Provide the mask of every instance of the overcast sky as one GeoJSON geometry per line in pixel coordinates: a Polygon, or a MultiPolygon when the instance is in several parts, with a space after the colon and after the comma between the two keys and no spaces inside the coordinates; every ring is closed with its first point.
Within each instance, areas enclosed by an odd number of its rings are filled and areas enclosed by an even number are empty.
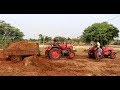
{"type": "Polygon", "coordinates": [[[42,34],[53,37],[58,36],[70,37],[72,38],[80,36],[85,28],[92,24],[96,22],[100,22],[107,21],[115,26],[120,30],[120,14],[0,14],[0,20],[4,20],[6,23],[10,23],[11,25],[16,27],[20,29],[25,35],[24,38],[26,39],[33,38],[38,39],[38,35],[41,34],[42,34]]]}

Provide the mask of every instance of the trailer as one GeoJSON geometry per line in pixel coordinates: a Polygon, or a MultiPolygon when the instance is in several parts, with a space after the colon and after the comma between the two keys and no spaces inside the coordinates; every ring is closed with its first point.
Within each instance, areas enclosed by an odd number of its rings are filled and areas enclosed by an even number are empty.
{"type": "Polygon", "coordinates": [[[25,45],[23,42],[19,44],[17,43],[18,44],[13,43],[14,45],[14,46],[10,46],[5,50],[4,51],[5,53],[8,57],[8,59],[13,60],[20,61],[24,59],[25,57],[32,56],[40,56],[41,55],[40,52],[39,47],[39,43],[32,43],[32,44],[28,42],[25,42],[25,45]],[[19,46],[16,47],[17,44],[19,46]],[[9,48],[12,47],[11,49],[9,48]]]}
{"type": "Polygon", "coordinates": [[[7,50],[5,51],[9,59],[12,60],[20,61],[24,59],[25,57],[32,56],[40,56],[40,50],[34,50],[30,49],[32,50],[7,50]]]}

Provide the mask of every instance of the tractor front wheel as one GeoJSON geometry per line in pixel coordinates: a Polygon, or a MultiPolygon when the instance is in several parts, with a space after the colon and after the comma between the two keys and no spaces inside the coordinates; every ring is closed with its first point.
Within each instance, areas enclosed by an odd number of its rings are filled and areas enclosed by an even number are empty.
{"type": "Polygon", "coordinates": [[[115,53],[111,53],[110,56],[111,59],[115,59],[116,58],[116,54],[115,53]]]}
{"type": "Polygon", "coordinates": [[[69,55],[69,59],[70,59],[74,58],[75,54],[74,52],[70,52],[69,55]]]}
{"type": "Polygon", "coordinates": [[[88,57],[91,58],[95,57],[92,55],[93,54],[88,53],[88,57]]]}
{"type": "Polygon", "coordinates": [[[49,54],[50,58],[55,60],[60,59],[61,55],[61,52],[58,48],[54,48],[50,50],[49,54]]]}

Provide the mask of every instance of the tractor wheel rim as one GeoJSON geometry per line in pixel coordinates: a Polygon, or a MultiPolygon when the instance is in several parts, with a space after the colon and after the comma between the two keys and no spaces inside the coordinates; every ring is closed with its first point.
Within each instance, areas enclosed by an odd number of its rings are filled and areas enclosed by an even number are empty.
{"type": "Polygon", "coordinates": [[[52,57],[55,59],[57,59],[60,55],[58,51],[53,51],[52,53],[52,57]]]}
{"type": "Polygon", "coordinates": [[[70,53],[70,57],[74,57],[74,53],[70,53]]]}

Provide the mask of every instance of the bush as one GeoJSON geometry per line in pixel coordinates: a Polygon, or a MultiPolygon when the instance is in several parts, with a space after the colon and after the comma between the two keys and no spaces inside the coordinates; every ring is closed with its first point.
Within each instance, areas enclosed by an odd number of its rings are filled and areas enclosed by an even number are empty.
{"type": "Polygon", "coordinates": [[[112,45],[120,45],[120,40],[117,40],[113,42],[112,45]]]}

